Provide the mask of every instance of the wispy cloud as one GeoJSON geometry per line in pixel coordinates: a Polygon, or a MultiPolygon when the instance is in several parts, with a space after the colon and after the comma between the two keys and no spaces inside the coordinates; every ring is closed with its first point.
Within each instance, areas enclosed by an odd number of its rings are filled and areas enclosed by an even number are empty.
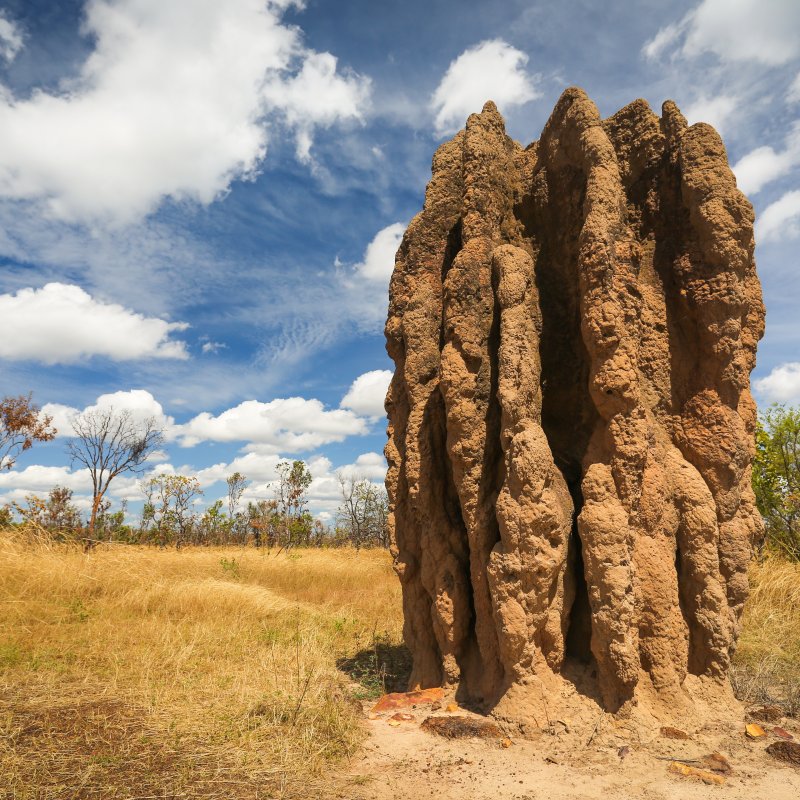
{"type": "Polygon", "coordinates": [[[706,53],[712,53],[724,61],[752,61],[771,66],[784,64],[800,55],[800,5],[794,2],[753,0],[705,0],[680,20],[662,27],[641,49],[648,59],[657,59],[668,54],[694,58],[706,53]]]}
{"type": "Polygon", "coordinates": [[[4,11],[0,11],[0,56],[7,62],[13,61],[23,46],[23,38],[19,28],[13,20],[8,17],[4,11]]]}

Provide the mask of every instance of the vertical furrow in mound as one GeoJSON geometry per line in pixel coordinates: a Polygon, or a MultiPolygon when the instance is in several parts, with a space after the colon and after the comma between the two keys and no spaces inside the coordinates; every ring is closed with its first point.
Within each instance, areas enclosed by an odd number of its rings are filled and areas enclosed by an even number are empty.
{"type": "Polygon", "coordinates": [[[498,354],[498,394],[502,415],[501,443],[504,455],[505,477],[496,505],[501,541],[493,549],[488,573],[497,622],[501,658],[509,681],[519,680],[529,673],[545,674],[548,666],[554,670],[561,669],[565,651],[564,576],[574,508],[565,479],[555,465],[541,422],[541,400],[539,354],[539,313],[532,258],[525,250],[509,244],[496,248],[492,255],[496,292],[500,308],[500,346],[498,354]]]}
{"type": "Polygon", "coordinates": [[[583,506],[578,519],[592,618],[592,652],[597,663],[601,690],[608,707],[615,709],[631,697],[639,677],[638,634],[636,623],[633,557],[634,536],[629,520],[638,507],[642,474],[647,455],[648,427],[640,405],[634,343],[638,340],[639,297],[631,265],[637,251],[625,221],[625,200],[615,154],[595,106],[580,89],[565,91],[544,131],[540,145],[540,156],[554,181],[559,169],[576,168],[586,181],[579,229],[571,232],[578,240],[577,265],[582,338],[589,358],[589,394],[599,417],[584,459],[583,506]]]}

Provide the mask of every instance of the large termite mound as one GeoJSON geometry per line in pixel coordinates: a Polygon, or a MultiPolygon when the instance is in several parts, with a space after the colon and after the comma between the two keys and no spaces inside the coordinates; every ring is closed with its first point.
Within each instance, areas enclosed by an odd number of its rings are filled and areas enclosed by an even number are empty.
{"type": "Polygon", "coordinates": [[[491,101],[436,152],[423,210],[410,222],[397,256],[390,292],[386,346],[397,367],[387,397],[389,439],[386,450],[395,564],[402,583],[406,641],[413,655],[412,686],[452,686],[461,700],[510,719],[540,721],[560,707],[597,704],[611,713],[635,709],[661,718],[732,701],[726,677],[745,599],[751,543],[761,524],[750,485],[755,409],[748,385],[765,316],[753,256],[753,207],[738,190],[719,134],[707,124],[688,125],[673,102],[665,102],[660,118],[640,99],[604,121],[583,91],[572,87],[562,95],[538,142],[523,148],[506,135],[503,119],[491,101]]]}

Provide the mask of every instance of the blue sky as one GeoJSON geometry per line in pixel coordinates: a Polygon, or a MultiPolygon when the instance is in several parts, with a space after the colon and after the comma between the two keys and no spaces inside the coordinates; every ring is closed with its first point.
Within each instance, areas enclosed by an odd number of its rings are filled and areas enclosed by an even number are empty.
{"type": "MultiPolygon", "coordinates": [[[[66,435],[71,413],[100,403],[162,417],[170,442],[150,468],[198,475],[209,502],[222,494],[224,477],[237,468],[253,480],[247,496],[264,498],[280,458],[304,458],[313,472],[312,509],[330,516],[337,505],[336,469],[381,481],[385,423],[380,409],[390,367],[382,334],[393,255],[405,224],[420,208],[433,150],[491,97],[506,117],[510,134],[525,144],[537,138],[560,93],[569,85],[583,86],[605,116],[641,96],[658,112],[662,100],[674,98],[691,122],[708,121],[721,130],[739,181],[757,209],[757,260],[769,316],[754,383],[758,402],[800,402],[799,303],[795,258],[800,232],[800,5],[794,0],[704,0],[700,2],[472,2],[468,7],[450,0],[377,4],[366,0],[225,0],[0,0],[0,370],[3,395],[32,391],[66,435]]],[[[12,471],[0,475],[0,501],[66,484],[85,497],[88,476],[71,471],[61,439],[27,452],[12,471]]],[[[136,480],[118,480],[112,500],[140,498],[136,480]]]]}

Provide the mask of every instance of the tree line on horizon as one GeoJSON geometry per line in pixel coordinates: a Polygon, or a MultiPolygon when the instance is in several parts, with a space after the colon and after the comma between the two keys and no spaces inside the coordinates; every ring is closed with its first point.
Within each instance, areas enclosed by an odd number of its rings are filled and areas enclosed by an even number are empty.
{"type": "MultiPolygon", "coordinates": [[[[66,446],[72,462],[82,464],[91,474],[93,490],[91,512],[86,522],[72,501],[72,490],[55,486],[46,499],[28,495],[25,506],[13,503],[0,508],[0,527],[12,525],[18,519],[60,539],[81,539],[90,547],[101,541],[181,546],[204,544],[237,544],[271,548],[343,545],[389,547],[388,500],[385,490],[366,479],[339,475],[341,502],[332,527],[309,514],[307,493],[313,477],[302,460],[280,462],[272,497],[241,504],[248,478],[237,472],[227,477],[227,502],[218,500],[199,514],[195,504],[204,495],[197,478],[167,474],[154,475],[142,482],[144,505],[138,526],[128,525],[125,501],[115,513],[106,497],[111,482],[121,474],[141,474],[148,457],[163,443],[163,433],[154,417],[138,421],[129,411],[110,408],[85,411],[72,421],[74,435],[66,446]]],[[[758,555],[771,551],[800,562],[800,408],[774,404],[758,415],[752,481],[758,507],[764,521],[764,535],[753,545],[758,555]]],[[[52,441],[56,434],[51,418],[42,414],[29,395],[0,399],[0,471],[12,468],[18,455],[38,442],[52,441]]]]}
{"type": "MultiPolygon", "coordinates": [[[[164,442],[163,432],[155,418],[137,419],[129,410],[90,409],[70,420],[74,434],[65,446],[73,464],[80,464],[89,471],[92,483],[92,504],[86,521],[74,502],[72,489],[55,486],[45,498],[29,494],[23,504],[13,502],[0,508],[0,528],[24,524],[57,541],[82,541],[87,550],[102,542],[172,546],[233,544],[285,549],[297,546],[321,546],[388,547],[388,499],[384,489],[363,478],[338,474],[341,501],[332,526],[308,512],[308,491],[313,478],[303,460],[279,462],[272,497],[241,503],[249,480],[238,471],[227,477],[227,496],[199,512],[196,508],[204,493],[197,478],[173,474],[155,474],[140,483],[144,501],[138,525],[129,525],[126,501],[114,512],[106,495],[114,479],[122,475],[142,475],[147,460],[164,442]]],[[[0,470],[10,470],[19,455],[37,442],[51,441],[57,435],[50,417],[42,414],[29,395],[0,400],[0,470]]]]}

